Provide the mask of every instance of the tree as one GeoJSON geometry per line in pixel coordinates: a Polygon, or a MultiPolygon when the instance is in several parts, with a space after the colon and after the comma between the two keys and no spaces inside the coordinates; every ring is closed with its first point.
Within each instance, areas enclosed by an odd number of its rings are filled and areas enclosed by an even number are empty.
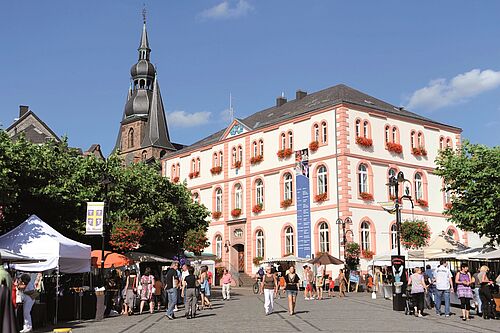
{"type": "Polygon", "coordinates": [[[463,145],[455,150],[448,149],[441,151],[436,160],[437,168],[435,173],[444,179],[445,189],[451,194],[452,204],[443,212],[450,216],[450,220],[463,230],[471,231],[490,238],[492,242],[500,242],[500,146],[489,147],[464,141],[463,145]]]}
{"type": "Polygon", "coordinates": [[[188,251],[192,252],[196,255],[200,255],[204,249],[210,245],[206,236],[206,230],[202,229],[192,229],[187,231],[184,241],[184,249],[188,251]]]}
{"type": "Polygon", "coordinates": [[[359,264],[360,260],[359,258],[361,253],[359,244],[355,242],[347,242],[345,248],[345,253],[344,255],[345,259],[345,263],[348,269],[351,270],[356,270],[359,264]]]}
{"type": "Polygon", "coordinates": [[[207,219],[209,212],[205,207],[193,202],[190,192],[184,184],[173,184],[159,173],[159,164],[149,165],[139,163],[124,167],[121,159],[114,154],[104,161],[93,156],[86,157],[81,155],[78,150],[69,148],[65,139],[60,142],[52,141],[42,145],[34,145],[21,138],[14,143],[4,131],[0,131],[0,204],[4,219],[0,227],[0,232],[5,232],[15,227],[32,214],[37,215],[65,236],[89,243],[93,242],[100,243],[97,239],[84,236],[86,201],[107,201],[109,209],[107,220],[113,222],[125,218],[139,221],[144,233],[140,243],[142,250],[165,255],[180,252],[186,232],[191,229],[206,229],[208,225],[207,219]],[[108,192],[102,180],[106,177],[112,182],[108,192]]]}

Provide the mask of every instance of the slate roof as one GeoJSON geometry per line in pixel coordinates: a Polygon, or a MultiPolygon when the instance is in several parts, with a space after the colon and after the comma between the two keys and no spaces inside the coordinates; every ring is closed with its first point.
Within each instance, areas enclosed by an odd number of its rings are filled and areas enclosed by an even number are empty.
{"type": "MultiPolygon", "coordinates": [[[[252,130],[254,130],[290,119],[309,112],[343,103],[348,103],[373,109],[387,113],[389,115],[397,115],[449,127],[454,129],[461,130],[459,128],[444,124],[435,121],[417,114],[395,106],[391,104],[366,94],[343,84],[341,84],[313,93],[309,94],[301,99],[288,101],[280,107],[274,106],[255,113],[245,118],[238,120],[252,130]]],[[[215,144],[221,137],[227,128],[225,128],[195,143],[168,155],[170,157],[194,150],[211,144],[215,144]]]]}
{"type": "Polygon", "coordinates": [[[15,127],[22,123],[26,119],[31,116],[46,130],[52,135],[48,138],[46,134],[40,133],[41,131],[32,124],[12,136],[12,140],[17,140],[21,134],[25,134],[25,139],[33,143],[37,144],[46,143],[49,139],[53,139],[58,142],[62,141],[53,130],[32,111],[30,110],[25,113],[5,130],[7,132],[11,131],[15,127]]]}

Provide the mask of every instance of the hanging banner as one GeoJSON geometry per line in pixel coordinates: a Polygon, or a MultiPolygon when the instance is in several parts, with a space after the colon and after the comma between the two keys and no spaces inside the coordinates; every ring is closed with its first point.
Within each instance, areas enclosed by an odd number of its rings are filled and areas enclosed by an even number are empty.
{"type": "Polygon", "coordinates": [[[104,202],[87,202],[86,226],[86,235],[103,235],[104,213],[104,202]]]}
{"type": "Polygon", "coordinates": [[[296,183],[297,205],[297,253],[299,258],[311,258],[311,227],[310,204],[309,172],[308,157],[308,149],[295,151],[295,163],[296,183]]]}

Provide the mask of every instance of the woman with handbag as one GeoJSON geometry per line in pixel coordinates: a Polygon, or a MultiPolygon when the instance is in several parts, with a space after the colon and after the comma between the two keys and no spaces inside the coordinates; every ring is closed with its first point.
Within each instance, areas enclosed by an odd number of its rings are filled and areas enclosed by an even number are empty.
{"type": "Polygon", "coordinates": [[[154,293],[154,285],[155,281],[154,277],[151,273],[151,270],[148,266],[145,270],[144,274],[141,278],[140,284],[141,286],[141,296],[140,313],[141,315],[143,310],[145,302],[149,302],[149,307],[150,313],[154,313],[154,303],[153,299],[154,293]]]}
{"type": "Polygon", "coordinates": [[[209,307],[211,310],[212,306],[208,297],[210,296],[210,287],[208,281],[208,267],[206,266],[202,266],[200,270],[200,274],[199,281],[200,285],[201,303],[201,309],[203,310],[205,306],[209,307]]]}

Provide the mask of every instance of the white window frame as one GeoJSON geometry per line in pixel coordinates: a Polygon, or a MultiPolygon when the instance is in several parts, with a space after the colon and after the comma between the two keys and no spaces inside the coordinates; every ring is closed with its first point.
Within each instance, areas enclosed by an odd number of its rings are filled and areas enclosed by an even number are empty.
{"type": "Polygon", "coordinates": [[[285,254],[294,254],[294,232],[293,227],[289,226],[285,228],[285,254]]]}
{"type": "Polygon", "coordinates": [[[318,193],[316,194],[320,194],[327,193],[328,189],[327,168],[323,165],[322,165],[318,168],[317,179],[317,187],[318,193]]]}
{"type": "Polygon", "coordinates": [[[397,248],[397,226],[396,224],[392,224],[390,229],[391,245],[390,243],[391,249],[393,249],[397,248]]]}
{"type": "Polygon", "coordinates": [[[421,174],[417,172],[415,175],[414,179],[415,183],[415,198],[416,200],[423,199],[423,178],[421,174]]]}
{"type": "Polygon", "coordinates": [[[222,208],[223,202],[222,203],[223,199],[222,190],[223,189],[219,188],[217,190],[216,188],[215,199],[215,211],[218,212],[222,212],[223,206],[222,208]]]}
{"type": "Polygon", "coordinates": [[[322,128],[322,142],[324,145],[327,141],[327,126],[326,122],[322,122],[321,126],[322,128]]]}
{"type": "Polygon", "coordinates": [[[329,253],[330,249],[329,228],[328,224],[325,222],[321,222],[319,226],[318,225],[319,235],[319,251],[329,253]]]}
{"type": "Polygon", "coordinates": [[[284,200],[293,200],[293,178],[291,174],[290,173],[286,173],[283,177],[284,181],[283,183],[284,189],[284,193],[283,191],[284,196],[284,200]]]}
{"type": "Polygon", "coordinates": [[[359,192],[369,193],[368,180],[368,167],[364,164],[360,164],[359,168],[358,169],[359,176],[358,178],[359,192]]]}
{"type": "Polygon", "coordinates": [[[361,224],[360,232],[361,240],[360,239],[361,250],[368,251],[371,249],[371,245],[370,232],[371,234],[370,226],[369,222],[365,221],[364,220],[361,224]]]}
{"type": "Polygon", "coordinates": [[[234,205],[235,209],[242,209],[242,188],[240,184],[236,184],[235,186],[234,195],[234,201],[235,199],[234,205]]]}
{"type": "Polygon", "coordinates": [[[216,249],[215,253],[217,258],[222,258],[222,238],[219,234],[218,236],[216,236],[215,244],[216,249]]]}
{"type": "Polygon", "coordinates": [[[260,179],[259,178],[256,182],[256,204],[258,204],[263,205],[264,201],[264,188],[263,181],[260,179]]]}
{"type": "Polygon", "coordinates": [[[260,257],[264,258],[264,252],[265,248],[264,241],[264,234],[262,230],[258,230],[256,233],[256,257],[260,257]]]}

